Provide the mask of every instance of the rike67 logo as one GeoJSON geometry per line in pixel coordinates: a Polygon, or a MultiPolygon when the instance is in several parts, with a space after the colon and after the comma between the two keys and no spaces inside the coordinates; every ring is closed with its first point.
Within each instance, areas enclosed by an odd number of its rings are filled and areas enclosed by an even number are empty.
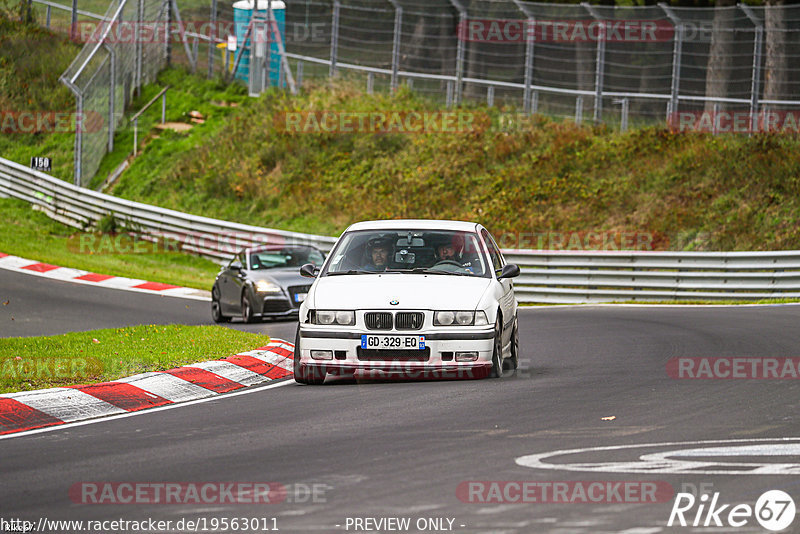
{"type": "Polygon", "coordinates": [[[796,511],[794,502],[791,496],[781,490],[770,490],[760,496],[753,507],[747,504],[738,504],[734,505],[719,502],[720,492],[715,492],[709,501],[709,494],[704,494],[697,498],[692,493],[677,493],[667,526],[718,527],[731,527],[738,528],[753,524],[753,519],[765,529],[776,532],[786,529],[794,520],[796,511]]]}

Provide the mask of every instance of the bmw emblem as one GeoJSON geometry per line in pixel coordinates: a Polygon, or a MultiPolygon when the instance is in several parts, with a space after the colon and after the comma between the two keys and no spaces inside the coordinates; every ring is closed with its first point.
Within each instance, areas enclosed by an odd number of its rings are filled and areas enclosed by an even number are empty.
{"type": "Polygon", "coordinates": [[[399,301],[395,299],[394,299],[390,301],[390,305],[398,305],[399,303],[399,301]]]}

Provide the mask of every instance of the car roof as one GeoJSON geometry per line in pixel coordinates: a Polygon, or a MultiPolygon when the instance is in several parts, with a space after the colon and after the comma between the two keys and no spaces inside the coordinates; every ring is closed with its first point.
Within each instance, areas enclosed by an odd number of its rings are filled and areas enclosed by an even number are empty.
{"type": "Polygon", "coordinates": [[[404,230],[408,229],[419,230],[439,230],[452,231],[475,232],[479,225],[473,222],[446,220],[414,219],[396,219],[394,220],[380,220],[364,221],[355,223],[348,227],[346,231],[371,230],[404,230]]]}
{"type": "Polygon", "coordinates": [[[286,244],[262,244],[251,247],[243,250],[249,253],[269,251],[278,250],[290,249],[295,248],[308,248],[317,249],[313,245],[305,244],[288,243],[286,244]]]}

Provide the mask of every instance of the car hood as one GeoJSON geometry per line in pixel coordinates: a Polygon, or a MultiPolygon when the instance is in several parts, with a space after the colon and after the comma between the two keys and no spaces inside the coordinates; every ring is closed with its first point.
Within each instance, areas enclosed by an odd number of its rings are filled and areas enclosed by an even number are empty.
{"type": "Polygon", "coordinates": [[[317,280],[311,305],[319,309],[431,309],[474,310],[492,279],[488,278],[444,275],[395,274],[374,274],[327,276],[317,280]],[[389,305],[392,300],[400,301],[394,306],[389,305]]]}
{"type": "Polygon", "coordinates": [[[248,278],[254,281],[261,280],[267,280],[272,281],[284,287],[300,285],[312,285],[313,279],[304,277],[299,274],[299,268],[294,267],[288,268],[280,268],[264,270],[248,270],[248,278]]]}

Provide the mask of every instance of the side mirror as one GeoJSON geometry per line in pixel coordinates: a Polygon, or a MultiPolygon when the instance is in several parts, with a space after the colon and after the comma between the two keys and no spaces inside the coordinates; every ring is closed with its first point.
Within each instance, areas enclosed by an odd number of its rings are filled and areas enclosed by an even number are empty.
{"type": "Polygon", "coordinates": [[[518,265],[514,264],[506,264],[502,269],[499,275],[498,274],[498,279],[511,278],[517,277],[520,273],[520,269],[518,265]]]}
{"type": "Polygon", "coordinates": [[[315,278],[319,271],[319,269],[312,263],[307,263],[300,267],[300,272],[301,276],[312,278],[315,278]]]}

